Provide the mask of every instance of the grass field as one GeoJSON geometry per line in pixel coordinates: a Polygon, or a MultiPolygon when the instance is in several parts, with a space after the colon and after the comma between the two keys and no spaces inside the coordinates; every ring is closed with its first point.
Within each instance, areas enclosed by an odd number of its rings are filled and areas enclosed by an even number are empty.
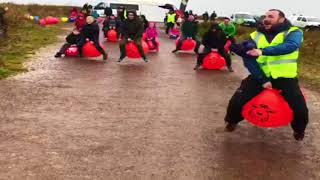
{"type": "Polygon", "coordinates": [[[63,27],[67,24],[60,24],[51,26],[43,27],[32,21],[25,18],[25,14],[30,14],[36,16],[44,17],[49,15],[58,17],[67,16],[71,7],[44,6],[34,5],[26,5],[4,4],[0,4],[0,6],[8,6],[9,10],[5,17],[8,24],[8,33],[6,37],[0,37],[0,78],[8,77],[9,76],[26,70],[23,66],[23,64],[28,57],[33,54],[41,47],[48,45],[57,41],[57,35],[63,33],[63,27]]]}

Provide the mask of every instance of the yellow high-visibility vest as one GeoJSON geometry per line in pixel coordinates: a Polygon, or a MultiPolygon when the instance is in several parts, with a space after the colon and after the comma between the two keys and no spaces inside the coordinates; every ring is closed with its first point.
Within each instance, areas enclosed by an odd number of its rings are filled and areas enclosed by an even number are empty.
{"type": "MultiPolygon", "coordinates": [[[[282,78],[293,78],[297,77],[298,74],[297,69],[298,63],[297,63],[299,56],[299,49],[297,49],[297,50],[289,54],[284,55],[272,56],[265,56],[263,55],[258,58],[257,61],[265,74],[268,77],[272,77],[273,79],[282,78]]],[[[267,39],[264,34],[261,33],[257,31],[254,32],[250,35],[252,40],[254,40],[256,44],[258,49],[261,49],[266,48],[272,46],[276,46],[283,43],[285,39],[285,38],[290,32],[297,31],[297,30],[301,31],[299,28],[295,27],[291,27],[288,31],[282,32],[276,35],[274,39],[273,39],[271,43],[268,42],[267,39]]]]}

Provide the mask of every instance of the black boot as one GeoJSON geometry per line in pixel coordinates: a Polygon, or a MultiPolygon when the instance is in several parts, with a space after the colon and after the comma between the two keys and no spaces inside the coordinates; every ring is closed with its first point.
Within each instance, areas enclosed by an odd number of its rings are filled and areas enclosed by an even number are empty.
{"type": "Polygon", "coordinates": [[[174,53],[175,53],[179,51],[179,49],[176,49],[171,52],[174,53]]]}
{"type": "Polygon", "coordinates": [[[305,134],[304,133],[300,133],[294,132],[294,135],[293,135],[296,141],[297,140],[298,141],[302,141],[304,138],[305,134]]]}
{"type": "Polygon", "coordinates": [[[147,64],[148,61],[148,58],[147,57],[143,57],[143,62],[144,60],[147,64]]]}
{"type": "Polygon", "coordinates": [[[121,55],[119,59],[118,58],[118,62],[122,62],[125,58],[127,56],[121,55]]]}
{"type": "Polygon", "coordinates": [[[232,132],[236,129],[237,125],[238,124],[234,124],[228,123],[227,124],[225,128],[225,131],[228,132],[232,132]]]}
{"type": "Polygon", "coordinates": [[[229,72],[234,72],[233,68],[230,66],[226,67],[228,68],[229,72]]]}
{"type": "Polygon", "coordinates": [[[54,57],[57,58],[61,58],[62,57],[62,53],[59,52],[58,51],[54,57]]]}
{"type": "Polygon", "coordinates": [[[199,69],[201,65],[197,64],[194,68],[194,70],[199,70],[199,69]]]}
{"type": "Polygon", "coordinates": [[[106,61],[108,58],[108,54],[104,53],[103,56],[103,61],[106,61]]]}

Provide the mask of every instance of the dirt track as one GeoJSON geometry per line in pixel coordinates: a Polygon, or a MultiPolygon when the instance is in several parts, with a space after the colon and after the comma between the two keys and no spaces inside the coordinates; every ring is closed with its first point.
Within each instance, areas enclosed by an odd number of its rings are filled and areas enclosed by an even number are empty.
{"type": "Polygon", "coordinates": [[[55,60],[52,56],[60,44],[53,45],[41,50],[37,59],[30,64],[30,72],[0,82],[1,113],[0,118],[0,179],[37,179],[41,180],[52,179],[72,179],[76,180],[87,179],[139,179],[200,180],[204,179],[225,180],[303,180],[320,179],[320,126],[318,118],[320,114],[319,94],[307,91],[311,117],[305,141],[300,143],[294,141],[290,127],[275,129],[260,129],[245,122],[232,134],[225,133],[223,119],[228,100],[239,84],[245,73],[240,61],[235,63],[236,73],[231,74],[226,71],[204,71],[196,72],[192,70],[195,62],[194,55],[182,54],[175,55],[170,53],[174,43],[170,40],[161,38],[162,47],[161,53],[150,55],[150,63],[145,63],[141,60],[126,60],[120,64],[116,62],[119,54],[117,44],[107,44],[110,60],[106,63],[74,59],[55,60]]]}

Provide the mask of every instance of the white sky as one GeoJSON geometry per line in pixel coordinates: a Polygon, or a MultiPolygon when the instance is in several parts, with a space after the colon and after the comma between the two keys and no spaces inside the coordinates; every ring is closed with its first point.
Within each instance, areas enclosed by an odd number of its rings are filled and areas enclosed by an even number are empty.
{"type": "MultiPolygon", "coordinates": [[[[205,11],[208,11],[210,13],[214,10],[220,15],[226,16],[239,11],[249,12],[260,15],[264,14],[265,11],[272,8],[282,9],[288,16],[294,13],[302,14],[310,16],[315,16],[320,17],[320,12],[318,9],[318,0],[189,0],[189,3],[187,9],[192,9],[196,13],[201,14],[205,11]]],[[[0,2],[5,2],[9,1],[19,3],[31,3],[29,2],[37,3],[41,2],[44,3],[68,5],[81,5],[86,2],[94,4],[103,0],[40,0],[0,0],[0,2]]],[[[160,17],[164,16],[164,11],[161,11],[160,8],[148,6],[142,7],[143,13],[150,17],[150,19],[161,19],[160,17]]],[[[179,6],[181,0],[142,0],[145,1],[151,1],[160,3],[163,2],[170,2],[175,5],[179,6]]],[[[130,1],[140,1],[138,0],[127,0],[130,1]]],[[[118,0],[111,0],[114,1],[120,1],[118,0]]],[[[109,2],[108,0],[103,1],[109,2]]]]}

